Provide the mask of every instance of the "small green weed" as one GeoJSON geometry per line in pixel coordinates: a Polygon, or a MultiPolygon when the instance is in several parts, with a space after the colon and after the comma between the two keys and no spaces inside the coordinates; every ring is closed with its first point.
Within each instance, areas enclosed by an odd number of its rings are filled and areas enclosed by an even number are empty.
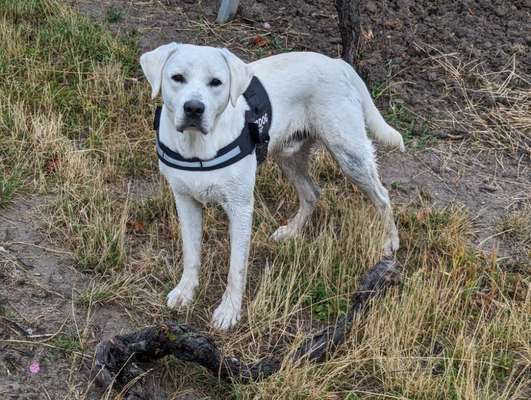
{"type": "Polygon", "coordinates": [[[391,187],[393,190],[397,190],[401,188],[401,182],[399,181],[394,181],[391,183],[391,187]]]}
{"type": "Polygon", "coordinates": [[[97,287],[91,288],[86,290],[81,293],[76,300],[76,303],[87,308],[93,304],[101,304],[105,303],[111,299],[114,295],[111,290],[111,288],[105,287],[97,287]]]}
{"type": "Polygon", "coordinates": [[[114,6],[110,6],[107,10],[106,15],[106,21],[109,23],[115,23],[121,21],[123,18],[123,12],[114,6]]]}
{"type": "Polygon", "coordinates": [[[435,142],[436,138],[431,133],[427,123],[415,117],[405,106],[397,102],[393,102],[386,113],[386,119],[389,124],[397,129],[403,136],[405,144],[414,148],[423,148],[435,142]]]}
{"type": "MultiPolygon", "coordinates": [[[[427,122],[420,120],[401,103],[397,101],[390,101],[390,105],[385,112],[385,118],[389,124],[398,130],[404,137],[405,144],[414,148],[422,148],[433,143],[437,139],[432,135],[427,122]]],[[[372,97],[375,102],[387,93],[390,85],[383,83],[376,83],[371,86],[370,91],[372,97]]]]}
{"type": "Polygon", "coordinates": [[[15,193],[23,184],[21,177],[17,174],[13,175],[6,175],[0,176],[0,208],[6,207],[11,201],[15,193]]]}
{"type": "Polygon", "coordinates": [[[68,352],[78,352],[82,350],[82,347],[78,337],[70,334],[60,334],[51,340],[50,344],[63,351],[68,352]]]}
{"type": "Polygon", "coordinates": [[[305,302],[307,306],[311,307],[312,313],[316,319],[324,321],[334,319],[337,317],[346,313],[348,309],[348,301],[345,297],[340,297],[336,289],[325,284],[324,280],[318,279],[311,288],[305,302]]]}
{"type": "Polygon", "coordinates": [[[273,33],[266,38],[262,38],[256,41],[260,43],[258,43],[254,49],[255,58],[258,59],[266,57],[270,55],[275,54],[293,51],[294,49],[288,46],[287,42],[287,38],[275,33],[273,33]]]}

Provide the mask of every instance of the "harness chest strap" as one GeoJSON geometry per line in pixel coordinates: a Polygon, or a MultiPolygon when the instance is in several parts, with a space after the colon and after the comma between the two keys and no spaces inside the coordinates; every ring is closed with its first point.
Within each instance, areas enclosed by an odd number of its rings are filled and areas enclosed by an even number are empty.
{"type": "Polygon", "coordinates": [[[264,161],[267,155],[267,150],[269,139],[269,129],[271,125],[272,113],[270,100],[265,89],[257,77],[253,77],[247,89],[243,94],[250,108],[245,115],[245,123],[241,133],[235,140],[218,151],[213,159],[205,160],[194,158],[186,158],[177,152],[170,149],[160,141],[159,134],[160,119],[162,108],[158,105],[155,111],[154,126],[156,133],[156,149],[159,160],[170,167],[177,169],[191,171],[208,171],[223,168],[235,163],[255,151],[258,165],[264,161]]]}

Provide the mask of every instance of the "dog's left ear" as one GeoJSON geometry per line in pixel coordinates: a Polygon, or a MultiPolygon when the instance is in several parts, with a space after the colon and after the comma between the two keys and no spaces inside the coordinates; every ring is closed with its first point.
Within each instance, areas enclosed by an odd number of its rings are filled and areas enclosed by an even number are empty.
{"type": "Polygon", "coordinates": [[[162,45],[154,50],[144,53],[140,58],[140,62],[143,72],[151,86],[152,90],[152,99],[154,99],[160,91],[162,79],[162,71],[164,66],[170,55],[174,53],[178,46],[176,42],[173,42],[166,45],[162,45]]]}
{"type": "Polygon", "coordinates": [[[228,65],[230,73],[230,96],[231,104],[235,106],[239,97],[242,95],[249,85],[254,73],[251,67],[224,47],[221,52],[228,65]]]}

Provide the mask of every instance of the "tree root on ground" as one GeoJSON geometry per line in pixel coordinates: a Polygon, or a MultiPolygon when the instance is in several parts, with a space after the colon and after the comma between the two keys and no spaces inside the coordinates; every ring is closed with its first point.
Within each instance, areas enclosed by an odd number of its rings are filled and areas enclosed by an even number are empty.
{"type": "MultiPolygon", "coordinates": [[[[246,363],[235,357],[224,356],[221,350],[207,334],[202,333],[190,326],[169,322],[161,325],[149,327],[127,335],[120,335],[99,343],[96,349],[95,363],[96,373],[95,380],[100,386],[107,388],[112,385],[117,389],[123,388],[130,383],[124,398],[128,400],[153,399],[153,394],[143,392],[143,386],[141,376],[145,371],[139,364],[156,361],[170,354],[183,361],[194,362],[204,367],[216,376],[226,380],[236,380],[244,383],[263,379],[273,374],[280,369],[282,359],[266,358],[254,363],[246,363]]],[[[382,260],[367,272],[362,278],[352,300],[352,306],[347,314],[338,320],[336,324],[329,326],[305,339],[299,347],[291,356],[294,363],[306,360],[316,362],[324,360],[329,353],[344,341],[353,324],[354,319],[362,314],[367,309],[368,301],[377,295],[381,294],[390,286],[398,282],[399,276],[399,268],[396,262],[389,260],[382,260]]]]}

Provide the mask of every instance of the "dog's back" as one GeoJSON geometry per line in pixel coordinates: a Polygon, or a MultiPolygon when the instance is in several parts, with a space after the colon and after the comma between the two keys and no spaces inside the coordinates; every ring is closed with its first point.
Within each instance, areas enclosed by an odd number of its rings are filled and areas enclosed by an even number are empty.
{"type": "Polygon", "coordinates": [[[387,124],[375,106],[365,84],[352,67],[341,59],[334,59],[318,53],[310,52],[291,52],[268,57],[257,61],[250,64],[255,74],[263,83],[272,98],[272,103],[276,106],[290,112],[283,112],[281,120],[273,118],[272,134],[272,141],[274,146],[276,136],[283,137],[302,131],[316,133],[322,127],[323,115],[339,112],[352,113],[356,110],[361,111],[370,131],[376,139],[386,144],[397,146],[403,151],[404,147],[402,137],[397,131],[387,124]],[[343,105],[346,109],[337,109],[343,105]]]}

